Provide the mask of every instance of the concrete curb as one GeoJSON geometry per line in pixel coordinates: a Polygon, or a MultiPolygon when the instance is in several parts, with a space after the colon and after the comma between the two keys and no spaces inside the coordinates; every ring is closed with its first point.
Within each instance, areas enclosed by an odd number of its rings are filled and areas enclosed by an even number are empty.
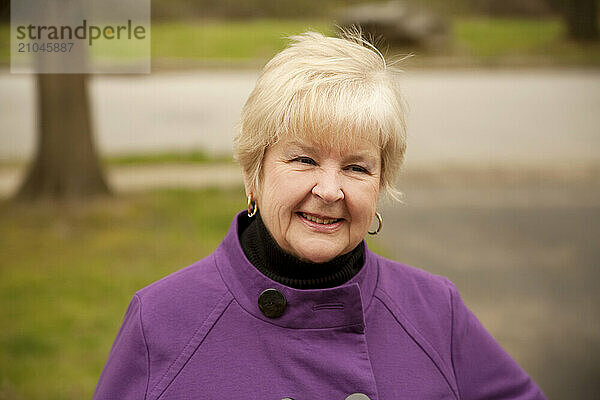
{"type": "MultiPolygon", "coordinates": [[[[106,171],[109,183],[115,192],[120,193],[138,192],[145,190],[163,188],[184,188],[195,189],[209,187],[230,188],[242,186],[242,175],[238,165],[201,165],[179,164],[155,164],[157,165],[127,166],[116,166],[108,167],[106,171]]],[[[5,167],[0,169],[0,198],[6,198],[12,195],[17,189],[27,169],[21,167],[5,167]]]]}

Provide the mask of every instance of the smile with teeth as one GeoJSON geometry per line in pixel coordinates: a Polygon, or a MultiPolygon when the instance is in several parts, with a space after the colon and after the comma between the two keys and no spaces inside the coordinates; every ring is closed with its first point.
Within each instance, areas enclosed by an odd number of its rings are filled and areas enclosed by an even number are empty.
{"type": "Polygon", "coordinates": [[[308,214],[301,212],[301,216],[310,221],[325,225],[331,224],[339,221],[342,219],[340,219],[318,218],[318,217],[308,214]]]}

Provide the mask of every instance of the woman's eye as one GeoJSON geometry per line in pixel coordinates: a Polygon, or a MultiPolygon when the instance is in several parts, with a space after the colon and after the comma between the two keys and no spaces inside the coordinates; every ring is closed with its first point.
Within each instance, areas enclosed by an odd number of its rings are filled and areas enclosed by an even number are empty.
{"type": "Polygon", "coordinates": [[[316,162],[312,159],[309,157],[299,157],[294,160],[304,164],[312,165],[316,165],[316,162]]]}
{"type": "Polygon", "coordinates": [[[367,169],[361,166],[357,165],[351,165],[347,168],[350,170],[354,172],[366,173],[368,172],[367,169]]]}

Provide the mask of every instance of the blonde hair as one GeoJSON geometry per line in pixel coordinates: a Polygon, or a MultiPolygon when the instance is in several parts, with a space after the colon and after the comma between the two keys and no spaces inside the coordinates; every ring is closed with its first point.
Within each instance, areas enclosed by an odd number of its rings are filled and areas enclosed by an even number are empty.
{"type": "Polygon", "coordinates": [[[266,64],[253,90],[243,108],[238,134],[235,140],[235,156],[251,186],[258,188],[265,150],[282,138],[295,138],[305,140],[339,149],[343,149],[360,140],[370,140],[381,149],[381,187],[391,198],[398,199],[400,194],[393,186],[403,160],[406,147],[406,131],[404,106],[397,82],[397,70],[387,64],[383,55],[370,43],[364,39],[359,30],[343,31],[340,38],[326,37],[319,33],[309,32],[289,38],[294,42],[275,56],[266,64]]]}

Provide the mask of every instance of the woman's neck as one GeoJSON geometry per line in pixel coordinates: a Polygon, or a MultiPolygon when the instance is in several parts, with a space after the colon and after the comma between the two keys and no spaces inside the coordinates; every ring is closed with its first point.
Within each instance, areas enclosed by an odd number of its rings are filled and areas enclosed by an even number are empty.
{"type": "Polygon", "coordinates": [[[364,256],[364,246],[362,242],[353,250],[347,254],[341,255],[325,263],[313,263],[304,261],[284,251],[273,238],[264,224],[258,212],[240,233],[240,241],[244,252],[251,263],[262,273],[271,279],[288,286],[300,289],[312,289],[333,287],[341,285],[351,279],[362,268],[364,256]]]}

